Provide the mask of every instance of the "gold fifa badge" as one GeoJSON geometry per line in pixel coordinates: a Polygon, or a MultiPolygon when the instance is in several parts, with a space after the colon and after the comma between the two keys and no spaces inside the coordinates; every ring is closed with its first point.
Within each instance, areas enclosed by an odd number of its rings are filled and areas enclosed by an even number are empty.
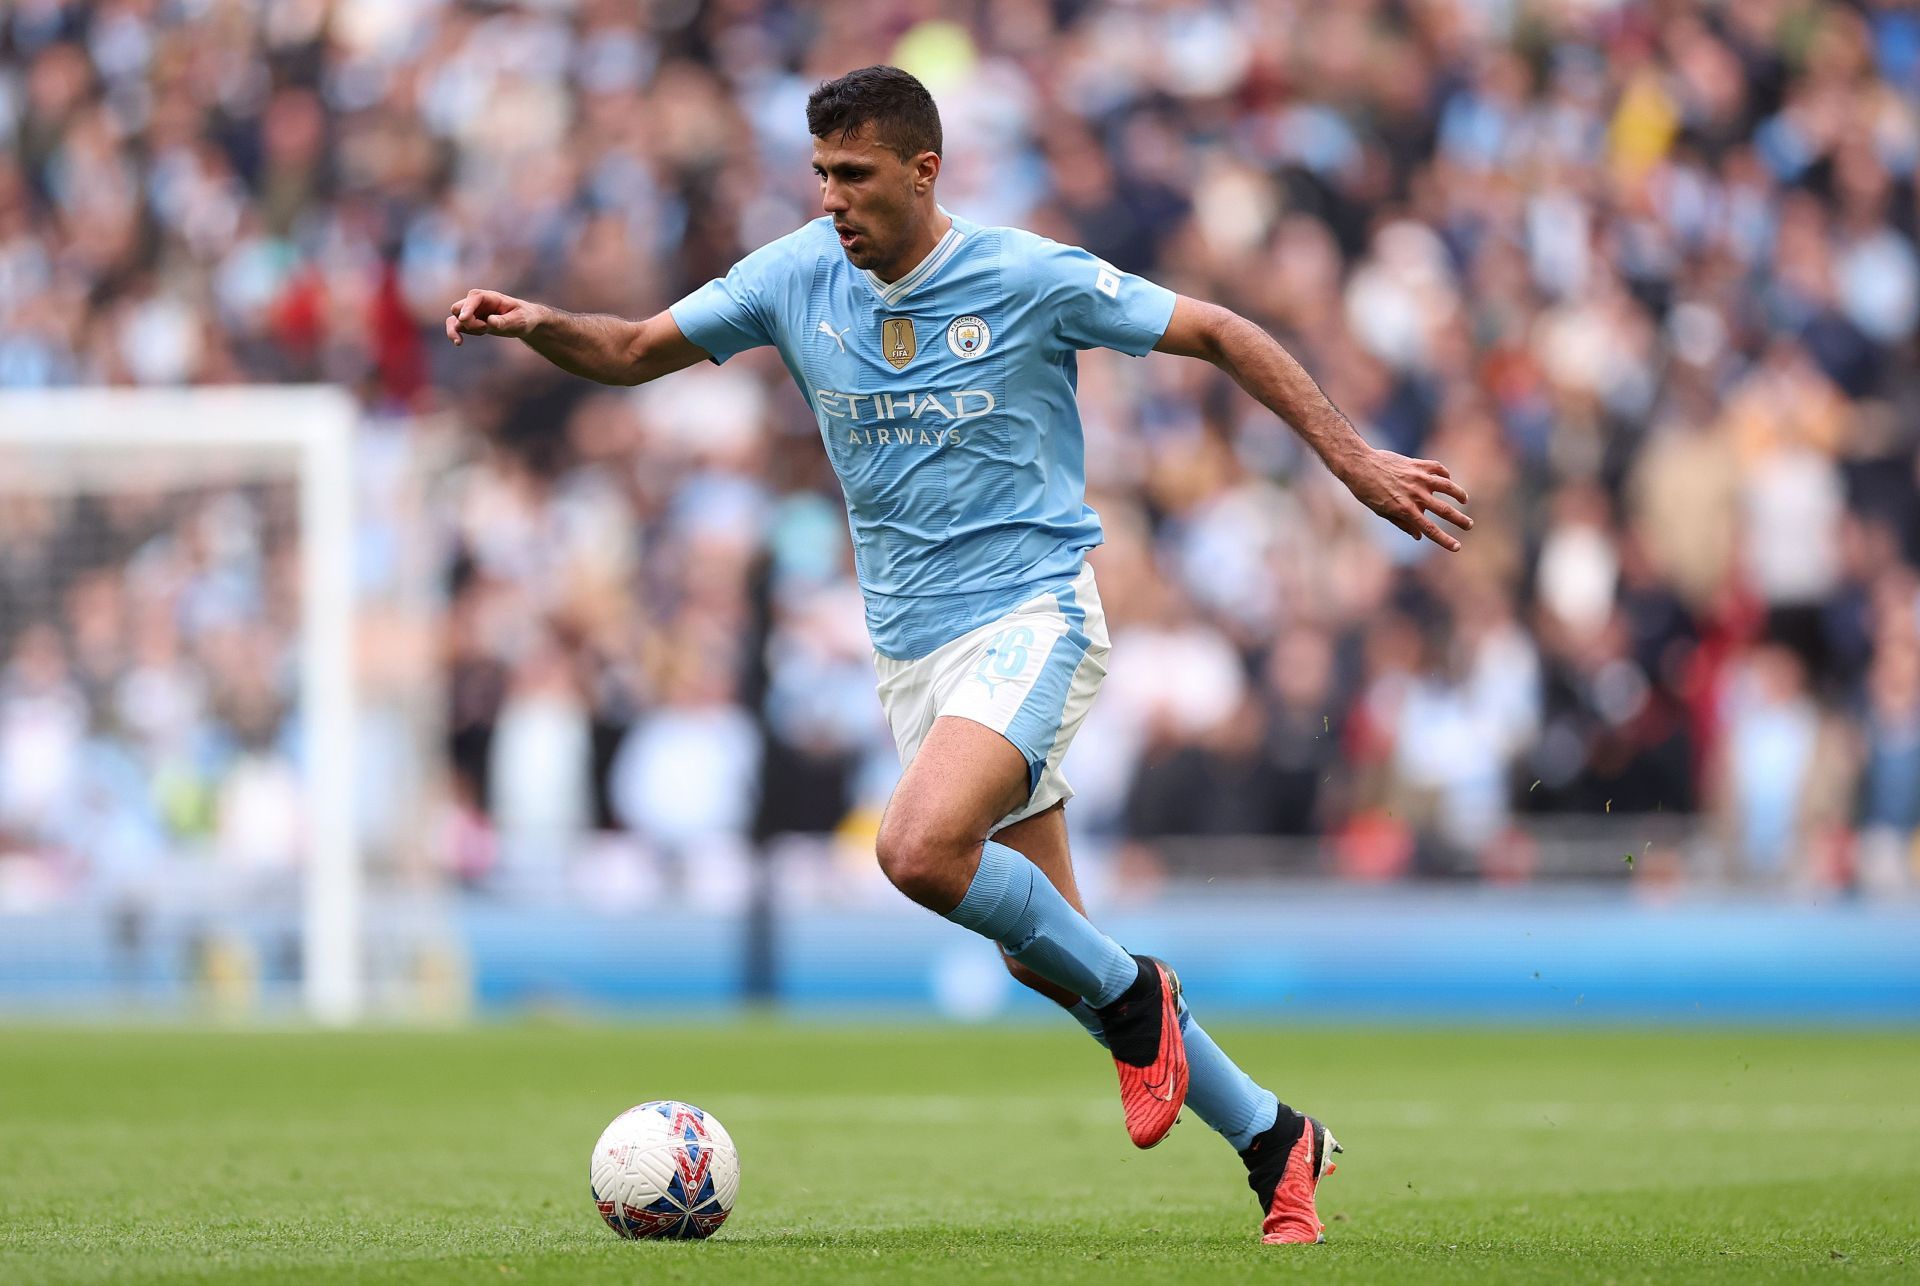
{"type": "Polygon", "coordinates": [[[896,369],[904,369],[917,354],[917,342],[913,323],[911,318],[885,318],[882,328],[882,352],[888,362],[896,369]]]}

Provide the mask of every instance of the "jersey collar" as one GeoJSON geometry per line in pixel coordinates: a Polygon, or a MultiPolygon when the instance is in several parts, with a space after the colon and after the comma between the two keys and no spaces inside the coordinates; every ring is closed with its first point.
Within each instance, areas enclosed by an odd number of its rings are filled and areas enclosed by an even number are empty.
{"type": "Polygon", "coordinates": [[[870,270],[862,269],[862,274],[882,301],[890,306],[896,306],[912,291],[932,278],[947,261],[951,259],[966,235],[954,219],[946,233],[927,256],[908,274],[892,283],[885,282],[870,270]]]}

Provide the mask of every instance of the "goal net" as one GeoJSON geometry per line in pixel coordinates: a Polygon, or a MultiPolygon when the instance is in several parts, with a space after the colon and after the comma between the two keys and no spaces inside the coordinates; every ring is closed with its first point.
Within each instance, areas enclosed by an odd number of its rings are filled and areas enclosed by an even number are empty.
{"type": "Polygon", "coordinates": [[[352,641],[351,401],[338,389],[64,390],[0,395],[0,1007],[56,1012],[212,1008],[240,1014],[302,1009],[322,1022],[350,1021],[363,1006],[355,836],[352,641]]]}

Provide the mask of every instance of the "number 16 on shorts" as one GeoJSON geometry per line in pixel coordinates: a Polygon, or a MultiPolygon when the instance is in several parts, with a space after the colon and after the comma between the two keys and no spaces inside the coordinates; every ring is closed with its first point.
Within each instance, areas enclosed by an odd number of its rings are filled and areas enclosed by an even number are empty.
{"type": "Polygon", "coordinates": [[[1036,641],[1033,629],[1025,625],[1003,629],[992,635],[979,655],[972,679],[984,687],[987,697],[990,701],[1001,685],[1022,679],[1026,675],[1036,641]]]}

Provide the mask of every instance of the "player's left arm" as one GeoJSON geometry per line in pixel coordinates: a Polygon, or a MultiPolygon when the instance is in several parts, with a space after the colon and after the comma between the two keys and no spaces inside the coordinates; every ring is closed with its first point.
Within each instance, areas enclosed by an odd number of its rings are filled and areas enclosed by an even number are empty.
{"type": "Polygon", "coordinates": [[[1471,529],[1473,520],[1447,498],[1466,504],[1469,495],[1438,461],[1410,458],[1369,446],[1297,361],[1263,329],[1226,308],[1179,295],[1166,330],[1154,351],[1204,359],[1229,374],[1243,389],[1290,424],[1359,500],[1417,540],[1423,536],[1450,551],[1458,551],[1462,544],[1427,515],[1431,513],[1464,531],[1471,529]]]}

